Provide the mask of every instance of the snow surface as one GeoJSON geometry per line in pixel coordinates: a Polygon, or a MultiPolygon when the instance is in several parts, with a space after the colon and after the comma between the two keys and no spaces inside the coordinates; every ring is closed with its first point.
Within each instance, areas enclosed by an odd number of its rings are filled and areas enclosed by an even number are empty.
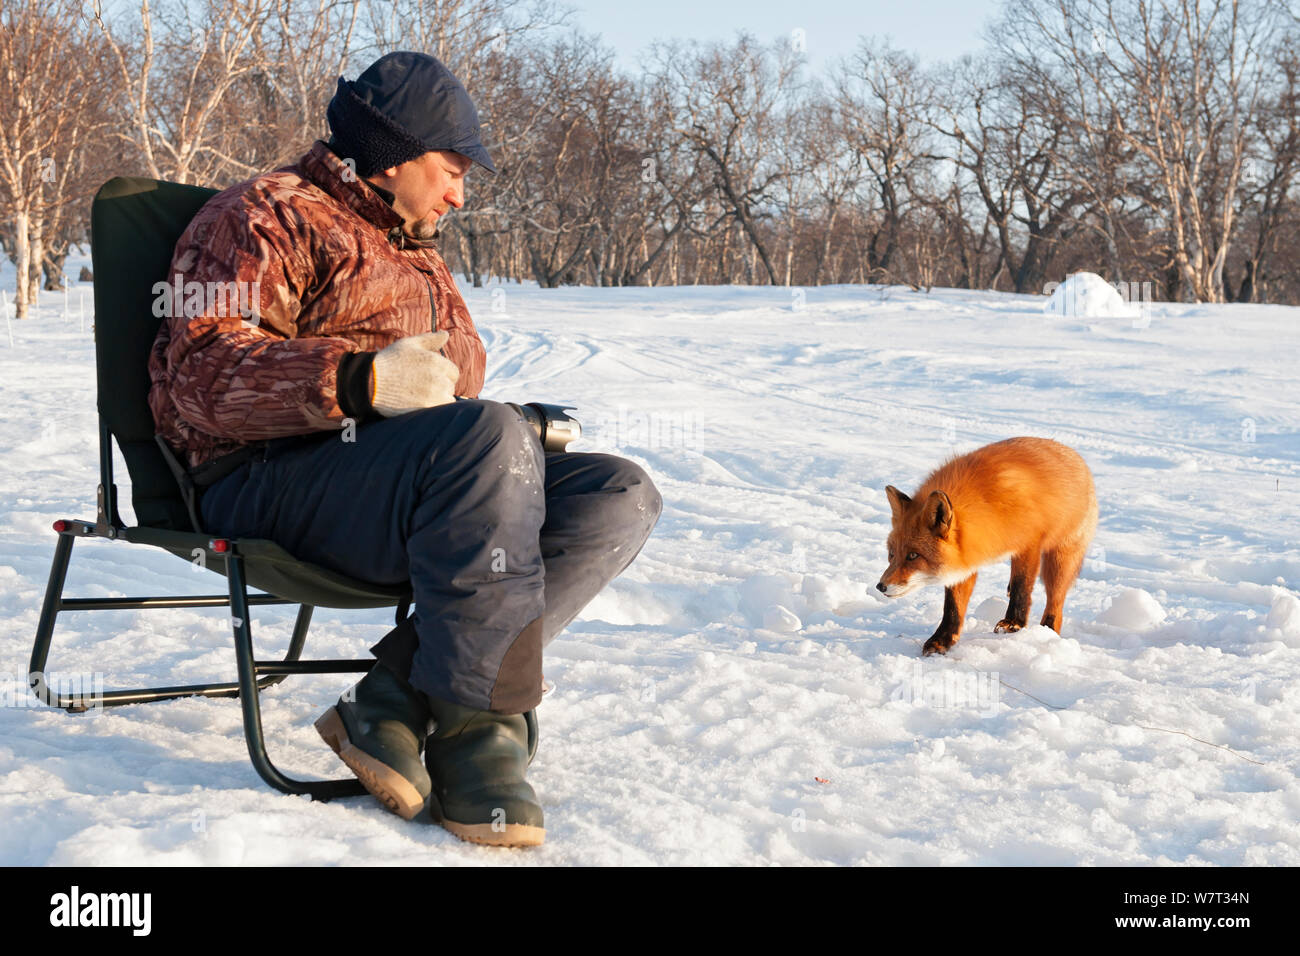
{"type": "MultiPolygon", "coordinates": [[[[367,797],[320,804],[270,791],[249,766],[236,701],[195,699],[70,715],[30,704],[23,680],[60,517],[94,517],[96,422],[90,317],[81,331],[77,295],[44,294],[39,316],[0,332],[0,667],[9,706],[0,708],[0,864],[1300,864],[1300,440],[1296,433],[1297,308],[1153,305],[1148,322],[1044,316],[1041,297],[874,287],[541,290],[513,284],[465,292],[490,351],[486,398],[572,402],[588,431],[580,448],[622,452],[648,467],[665,498],[664,516],[642,555],[547,652],[546,675],[557,686],[540,707],[541,750],[529,776],[546,808],[548,843],[533,852],[474,848],[435,826],[404,822],[367,797]],[[1006,636],[991,632],[1005,608],[1006,563],[980,575],[965,636],[945,659],[918,656],[942,614],[938,588],[889,603],[873,589],[885,564],[889,482],[909,491],[946,456],[1017,434],[1056,437],[1081,451],[1095,473],[1101,513],[1098,537],[1066,606],[1063,637],[1036,625],[1006,636]]],[[[234,677],[233,650],[222,610],[64,613],[55,634],[51,671],[103,673],[107,688],[234,677]]],[[[162,552],[110,542],[78,543],[66,594],[219,593],[225,581],[162,552]]],[[[351,681],[347,676],[296,677],[262,695],[271,759],[296,775],[337,776],[343,770],[310,725],[351,681]]],[[[387,629],[391,612],[317,610],[308,656],[357,657],[387,629]]],[[[261,657],[284,653],[293,620],[289,608],[257,608],[253,630],[261,657]]]]}
{"type": "MultiPolygon", "coordinates": [[[[1043,311],[1048,314],[1063,317],[1125,318],[1138,319],[1142,317],[1140,310],[1142,288],[1138,287],[1131,303],[1125,299],[1117,288],[1095,273],[1084,272],[1072,274],[1051,290],[1047,300],[1043,305],[1043,311]]],[[[1132,291],[1125,285],[1125,292],[1132,291]]]]}

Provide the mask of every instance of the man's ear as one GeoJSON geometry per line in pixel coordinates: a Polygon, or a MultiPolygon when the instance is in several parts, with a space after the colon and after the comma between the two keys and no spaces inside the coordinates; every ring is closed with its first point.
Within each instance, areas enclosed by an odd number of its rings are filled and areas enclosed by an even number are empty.
{"type": "Polygon", "coordinates": [[[907,505],[911,504],[911,498],[891,485],[886,487],[886,492],[891,508],[892,516],[895,521],[900,517],[907,505]]]}
{"type": "Polygon", "coordinates": [[[926,501],[925,523],[935,537],[946,538],[950,532],[954,516],[953,504],[945,492],[934,490],[926,501]]]}

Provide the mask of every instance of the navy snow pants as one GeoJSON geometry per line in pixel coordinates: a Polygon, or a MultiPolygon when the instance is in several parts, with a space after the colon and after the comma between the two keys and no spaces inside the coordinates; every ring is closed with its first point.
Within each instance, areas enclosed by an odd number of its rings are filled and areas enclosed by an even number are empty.
{"type": "Polygon", "coordinates": [[[615,456],[586,453],[545,454],[532,428],[505,404],[477,400],[456,402],[357,426],[353,442],[344,439],[348,432],[326,432],[271,441],[264,451],[206,490],[200,503],[206,532],[223,537],[258,537],[274,540],[296,557],[378,585],[412,583],[415,614],[373,649],[377,656],[427,695],[477,708],[517,714],[530,709],[541,699],[541,651],[639,552],[662,510],[659,493],[640,466],[615,456]]]}

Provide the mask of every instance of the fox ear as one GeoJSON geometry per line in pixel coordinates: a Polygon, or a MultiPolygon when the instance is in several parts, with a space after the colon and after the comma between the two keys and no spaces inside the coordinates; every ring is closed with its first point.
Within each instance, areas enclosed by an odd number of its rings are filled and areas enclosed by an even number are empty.
{"type": "Polygon", "coordinates": [[[886,487],[886,493],[891,507],[891,511],[894,519],[897,519],[902,513],[905,507],[911,503],[911,499],[892,485],[886,487]]]}
{"type": "Polygon", "coordinates": [[[946,538],[951,528],[954,515],[952,503],[948,495],[941,491],[936,490],[931,492],[926,504],[926,524],[935,536],[941,538],[946,538]]]}

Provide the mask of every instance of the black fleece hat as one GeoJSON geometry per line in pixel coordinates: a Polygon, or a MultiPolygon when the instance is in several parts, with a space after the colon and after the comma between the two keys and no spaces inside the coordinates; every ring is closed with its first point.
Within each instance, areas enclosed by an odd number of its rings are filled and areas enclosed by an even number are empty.
{"type": "Polygon", "coordinates": [[[416,158],[434,149],[458,152],[493,173],[497,171],[481,141],[478,113],[460,81],[438,60],[430,55],[413,52],[394,52],[381,57],[351,83],[340,76],[337,89],[326,111],[333,138],[332,146],[340,157],[355,159],[357,175],[365,177],[416,158]]]}

